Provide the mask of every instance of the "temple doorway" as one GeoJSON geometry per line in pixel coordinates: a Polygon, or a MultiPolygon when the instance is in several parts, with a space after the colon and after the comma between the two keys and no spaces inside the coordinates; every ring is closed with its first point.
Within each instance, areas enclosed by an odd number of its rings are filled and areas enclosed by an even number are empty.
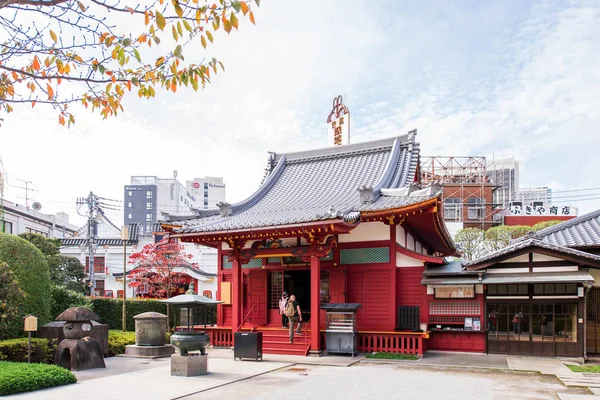
{"type": "Polygon", "coordinates": [[[311,294],[310,289],[310,270],[304,271],[285,271],[283,282],[284,289],[290,296],[295,295],[298,302],[299,302],[303,316],[303,321],[306,322],[310,319],[311,294]]]}

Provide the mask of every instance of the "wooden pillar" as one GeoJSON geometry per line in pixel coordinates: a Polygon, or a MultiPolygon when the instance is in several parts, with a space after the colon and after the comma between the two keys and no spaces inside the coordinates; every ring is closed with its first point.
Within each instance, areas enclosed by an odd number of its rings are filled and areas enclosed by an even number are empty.
{"type": "Polygon", "coordinates": [[[241,295],[242,282],[241,265],[240,260],[236,256],[236,258],[232,260],[232,304],[232,332],[238,332],[242,317],[241,300],[242,302],[241,295]]]}
{"type": "Polygon", "coordinates": [[[311,353],[320,353],[320,285],[321,265],[319,256],[314,255],[310,258],[311,274],[311,281],[310,285],[311,289],[311,333],[310,337],[311,341],[311,353]]]}

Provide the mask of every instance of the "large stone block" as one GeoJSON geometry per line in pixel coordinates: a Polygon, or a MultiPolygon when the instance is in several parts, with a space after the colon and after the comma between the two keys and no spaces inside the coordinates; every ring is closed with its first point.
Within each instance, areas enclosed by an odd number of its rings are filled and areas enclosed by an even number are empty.
{"type": "Polygon", "coordinates": [[[178,354],[173,354],[171,357],[171,376],[183,376],[187,377],[204,375],[208,373],[207,366],[207,362],[208,356],[194,353],[191,353],[186,356],[182,356],[178,354]]]}
{"type": "Polygon", "coordinates": [[[137,357],[152,358],[167,357],[171,355],[175,352],[175,348],[170,345],[150,346],[127,345],[125,351],[125,356],[137,357]]]}

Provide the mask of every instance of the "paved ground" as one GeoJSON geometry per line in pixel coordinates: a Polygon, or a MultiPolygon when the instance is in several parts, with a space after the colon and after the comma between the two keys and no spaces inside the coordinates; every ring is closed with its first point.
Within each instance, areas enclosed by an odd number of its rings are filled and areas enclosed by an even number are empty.
{"type": "MultiPolygon", "coordinates": [[[[259,376],[250,380],[231,384],[184,397],[185,400],[217,399],[233,399],[237,398],[270,400],[290,398],[321,399],[426,399],[478,400],[487,399],[558,399],[557,394],[581,395],[586,399],[594,399],[585,388],[565,388],[557,378],[533,373],[461,368],[450,370],[438,367],[416,368],[405,365],[379,364],[364,364],[360,363],[349,368],[298,365],[259,376]]],[[[563,398],[567,400],[576,400],[576,398],[563,398]]]]}
{"type": "Polygon", "coordinates": [[[158,400],[167,399],[277,399],[293,397],[319,399],[383,399],[406,398],[433,399],[538,399],[595,400],[594,392],[578,383],[588,379],[585,375],[572,372],[557,359],[528,357],[492,356],[477,354],[429,352],[426,357],[418,361],[391,361],[342,356],[310,357],[265,355],[265,361],[234,361],[232,351],[228,349],[212,349],[209,354],[209,375],[189,378],[170,376],[170,359],[144,359],[116,357],[106,359],[107,368],[76,372],[79,383],[5,398],[61,400],[73,398],[98,399],[158,400]],[[534,372],[514,371],[518,369],[534,372]]]}

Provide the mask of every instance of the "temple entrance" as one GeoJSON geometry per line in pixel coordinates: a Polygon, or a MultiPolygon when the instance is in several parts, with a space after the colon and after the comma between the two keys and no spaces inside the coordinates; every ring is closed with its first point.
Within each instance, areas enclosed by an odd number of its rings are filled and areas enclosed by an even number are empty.
{"type": "Polygon", "coordinates": [[[299,302],[302,312],[304,322],[309,321],[310,317],[311,296],[310,287],[310,271],[306,270],[307,271],[285,271],[284,274],[283,285],[284,289],[290,296],[295,295],[298,302],[299,302]]]}

